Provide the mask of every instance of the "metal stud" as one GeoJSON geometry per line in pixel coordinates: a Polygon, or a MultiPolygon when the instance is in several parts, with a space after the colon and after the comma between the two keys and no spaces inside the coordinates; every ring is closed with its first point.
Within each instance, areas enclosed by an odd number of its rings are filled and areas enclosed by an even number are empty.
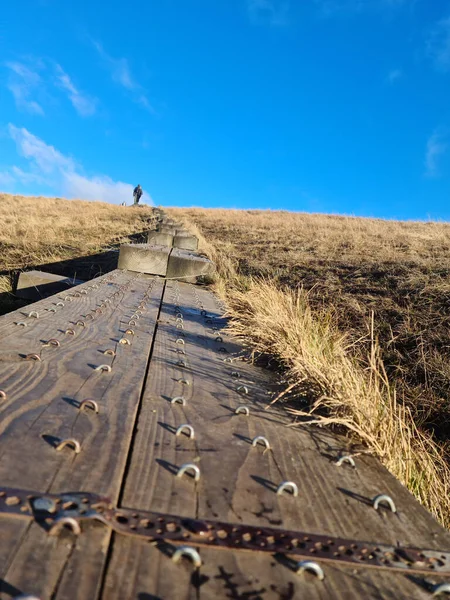
{"type": "Polygon", "coordinates": [[[193,474],[195,482],[198,482],[200,478],[200,470],[197,466],[192,463],[186,463],[180,467],[176,475],[179,478],[183,476],[186,472],[191,471],[193,474]]]}
{"type": "Polygon", "coordinates": [[[83,410],[85,406],[86,407],[91,407],[94,411],[94,412],[98,414],[99,410],[97,402],[91,399],[86,399],[81,402],[80,401],[79,410],[83,410]]]}
{"type": "Polygon", "coordinates": [[[304,571],[308,571],[312,573],[317,576],[319,580],[323,580],[325,576],[322,569],[316,562],[304,560],[305,561],[299,561],[296,566],[296,573],[299,574],[303,573],[304,571]]]}
{"type": "Polygon", "coordinates": [[[202,562],[199,554],[194,548],[186,546],[181,546],[175,550],[172,556],[172,560],[177,564],[182,557],[186,557],[190,559],[196,568],[201,568],[202,562]]]}
{"type": "Polygon", "coordinates": [[[171,404],[181,403],[184,407],[186,405],[186,401],[184,397],[179,396],[171,399],[171,404]]]}
{"type": "Polygon", "coordinates": [[[385,494],[381,494],[376,496],[372,499],[372,503],[374,510],[378,510],[380,503],[382,503],[387,504],[392,512],[396,514],[397,510],[394,502],[390,496],[385,494]]]}
{"type": "Polygon", "coordinates": [[[95,368],[95,371],[104,371],[111,372],[112,370],[111,366],[110,365],[102,364],[104,365],[100,365],[95,368]]]}
{"type": "Polygon", "coordinates": [[[62,440],[56,447],[56,451],[60,451],[67,446],[72,446],[76,454],[77,454],[81,451],[81,447],[79,442],[73,438],[69,438],[62,440]]]}
{"type": "Polygon", "coordinates": [[[116,352],[112,349],[107,349],[102,353],[105,355],[116,356],[116,352]]]}
{"type": "Polygon", "coordinates": [[[263,436],[256,436],[252,441],[252,446],[255,447],[261,442],[264,446],[265,444],[266,449],[270,450],[270,445],[267,439],[263,436]]]}
{"type": "Polygon", "coordinates": [[[39,314],[38,312],[33,310],[34,311],[30,311],[28,315],[28,318],[34,317],[35,318],[39,318],[39,314]]]}
{"type": "Polygon", "coordinates": [[[354,459],[349,455],[343,455],[337,460],[335,464],[338,466],[342,466],[342,464],[346,463],[350,465],[351,467],[356,468],[356,465],[354,459]]]}
{"type": "Polygon", "coordinates": [[[181,424],[177,429],[175,434],[176,436],[180,436],[183,432],[187,431],[187,435],[190,439],[194,439],[195,436],[193,427],[191,425],[187,424],[181,424]]]}
{"type": "Polygon", "coordinates": [[[285,490],[290,490],[293,496],[296,497],[298,496],[298,487],[296,483],[291,481],[284,481],[278,486],[277,491],[276,490],[277,495],[282,495],[285,490]]]}
{"type": "Polygon", "coordinates": [[[249,409],[247,406],[241,405],[242,406],[238,406],[235,411],[235,414],[240,414],[242,413],[246,415],[247,416],[249,416],[249,409]]]}
{"type": "Polygon", "coordinates": [[[74,518],[70,517],[62,517],[54,521],[49,531],[49,535],[58,535],[62,529],[66,527],[70,528],[75,535],[79,535],[81,533],[81,529],[79,524],[74,518]]]}

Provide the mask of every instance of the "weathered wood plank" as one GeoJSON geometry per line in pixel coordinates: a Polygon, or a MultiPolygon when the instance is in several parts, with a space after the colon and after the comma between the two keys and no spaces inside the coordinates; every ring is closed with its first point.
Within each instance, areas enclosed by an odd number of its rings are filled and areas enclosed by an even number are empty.
{"type": "MultiPolygon", "coordinates": [[[[81,328],[79,334],[57,348],[39,363],[32,363],[44,372],[37,378],[27,371],[17,372],[15,381],[10,381],[11,389],[20,390],[4,408],[6,424],[0,433],[0,476],[3,485],[53,492],[84,490],[107,495],[117,502],[142,389],[162,291],[163,283],[147,276],[118,273],[122,290],[106,304],[104,312],[81,328]],[[53,440],[72,436],[81,443],[81,453],[75,456],[68,448],[56,453],[53,440]],[[118,344],[131,318],[142,300],[146,306],[133,328],[136,335],[127,335],[131,345],[118,344]],[[79,402],[86,398],[94,398],[101,412],[79,411],[79,402]],[[103,363],[112,365],[112,373],[95,371],[96,366],[103,363]],[[103,351],[108,348],[116,350],[116,356],[104,356],[103,351]]],[[[74,543],[72,536],[50,537],[36,524],[26,525],[18,522],[8,538],[4,539],[2,525],[4,518],[0,517],[1,541],[10,546],[10,552],[0,564],[2,583],[0,587],[2,593],[10,586],[45,597],[94,597],[101,582],[101,575],[111,534],[105,527],[91,527],[74,543]],[[46,569],[37,577],[40,563],[45,563],[46,569]],[[90,562],[84,562],[83,556],[91,558],[90,562]]],[[[91,298],[94,307],[104,298],[91,298]]]]}

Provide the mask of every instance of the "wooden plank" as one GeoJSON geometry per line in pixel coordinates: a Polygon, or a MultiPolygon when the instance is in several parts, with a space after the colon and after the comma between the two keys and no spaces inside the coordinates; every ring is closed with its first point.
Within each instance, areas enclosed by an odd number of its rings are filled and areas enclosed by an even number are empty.
{"type": "MultiPolygon", "coordinates": [[[[119,293],[106,304],[104,312],[81,328],[79,333],[33,366],[40,369],[39,375],[23,370],[16,371],[13,379],[9,381],[12,399],[3,409],[2,428],[0,436],[0,477],[3,485],[53,492],[84,490],[107,495],[117,502],[145,374],[163,287],[163,283],[148,276],[118,272],[119,293]],[[130,319],[143,299],[146,306],[134,328],[135,336],[128,335],[131,345],[119,344],[130,319]],[[82,450],[77,456],[68,449],[56,453],[52,440],[73,437],[81,443],[82,450]],[[91,411],[78,411],[79,402],[87,397],[95,399],[101,409],[98,415],[91,411]],[[113,365],[111,373],[95,371],[95,366],[105,363],[113,365]],[[106,348],[115,348],[116,357],[102,355],[106,348]]],[[[7,589],[14,586],[22,591],[43,597],[94,598],[99,585],[111,533],[104,527],[89,527],[75,543],[71,534],[51,538],[35,523],[28,525],[18,521],[12,531],[2,527],[5,517],[0,517],[2,541],[11,550],[7,556],[0,554],[1,584],[0,598],[8,598],[7,589]]],[[[94,294],[74,311],[79,312],[102,303],[104,293],[101,289],[101,296],[94,294]]],[[[22,331],[30,343],[31,329],[22,331]]]]}
{"type": "MultiPolygon", "coordinates": [[[[244,361],[225,362],[219,347],[233,345],[220,329],[221,323],[217,307],[217,302],[209,292],[182,283],[168,282],[155,343],[155,350],[144,395],[146,410],[141,412],[139,450],[133,453],[122,505],[130,507],[258,525],[268,525],[395,545],[399,542],[415,546],[449,550],[450,537],[394,478],[372,457],[357,458],[358,470],[337,466],[333,463],[346,446],[347,440],[316,430],[285,427],[286,418],[277,408],[265,412],[262,407],[267,401],[267,376],[244,361]],[[183,421],[193,425],[196,435],[194,459],[203,473],[195,495],[196,505],[177,479],[161,466],[161,460],[177,466],[186,461],[177,458],[183,450],[192,461],[192,440],[175,438],[171,431],[183,421]],[[183,311],[187,369],[177,368],[175,316],[178,304],[183,311]],[[377,512],[367,504],[379,492],[389,493],[397,503],[400,513],[377,512]],[[276,486],[284,479],[294,480],[299,486],[299,497],[276,496],[276,486]],[[178,380],[182,374],[192,383],[182,390],[188,404],[182,409],[168,405],[169,398],[180,394],[182,388],[178,380]],[[250,406],[250,417],[234,415],[234,410],[243,400],[236,381],[250,389],[243,402],[250,406]],[[250,442],[257,435],[265,435],[272,445],[272,451],[264,452],[262,448],[252,448],[250,442]],[[232,374],[235,370],[241,374],[238,381],[232,374]],[[209,314],[200,315],[203,306],[209,314]],[[220,331],[211,330],[217,322],[220,331]],[[216,341],[219,332],[224,341],[216,341]],[[157,426],[163,430],[157,438],[157,426]]],[[[198,573],[189,575],[189,566],[176,567],[155,549],[135,540],[116,538],[101,598],[139,598],[139,594],[161,597],[219,597],[398,598],[422,598],[424,591],[413,579],[394,572],[347,568],[335,564],[325,566],[326,578],[322,584],[308,575],[300,577],[268,554],[201,549],[203,565],[198,573]],[[124,561],[127,578],[117,570],[124,561]]]]}

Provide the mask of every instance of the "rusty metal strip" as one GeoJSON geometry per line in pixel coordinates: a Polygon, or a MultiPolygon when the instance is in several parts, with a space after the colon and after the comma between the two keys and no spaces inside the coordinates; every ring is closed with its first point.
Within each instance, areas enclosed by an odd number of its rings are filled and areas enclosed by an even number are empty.
{"type": "Polygon", "coordinates": [[[385,545],[268,527],[261,527],[206,520],[198,520],[153,512],[114,508],[109,499],[90,493],[43,494],[24,490],[0,487],[0,514],[33,519],[42,524],[51,534],[56,533],[65,525],[70,526],[76,534],[80,531],[79,523],[88,520],[98,520],[110,527],[117,533],[145,538],[151,541],[239,550],[260,551],[297,556],[322,561],[332,561],[355,566],[400,570],[404,572],[450,574],[450,552],[445,552],[385,545]]]}

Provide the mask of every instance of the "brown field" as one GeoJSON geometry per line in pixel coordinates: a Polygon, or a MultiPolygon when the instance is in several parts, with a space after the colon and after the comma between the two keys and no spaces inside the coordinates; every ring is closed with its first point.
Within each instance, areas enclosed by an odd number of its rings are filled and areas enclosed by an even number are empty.
{"type": "Polygon", "coordinates": [[[195,224],[209,243],[204,248],[217,260],[233,320],[232,330],[259,352],[275,356],[287,371],[286,384],[294,401],[287,408],[302,417],[313,409],[314,421],[346,428],[382,459],[388,467],[443,523],[450,524],[448,445],[450,407],[450,225],[439,223],[400,222],[322,215],[294,214],[283,212],[188,209],[171,209],[171,214],[195,224]]]}

